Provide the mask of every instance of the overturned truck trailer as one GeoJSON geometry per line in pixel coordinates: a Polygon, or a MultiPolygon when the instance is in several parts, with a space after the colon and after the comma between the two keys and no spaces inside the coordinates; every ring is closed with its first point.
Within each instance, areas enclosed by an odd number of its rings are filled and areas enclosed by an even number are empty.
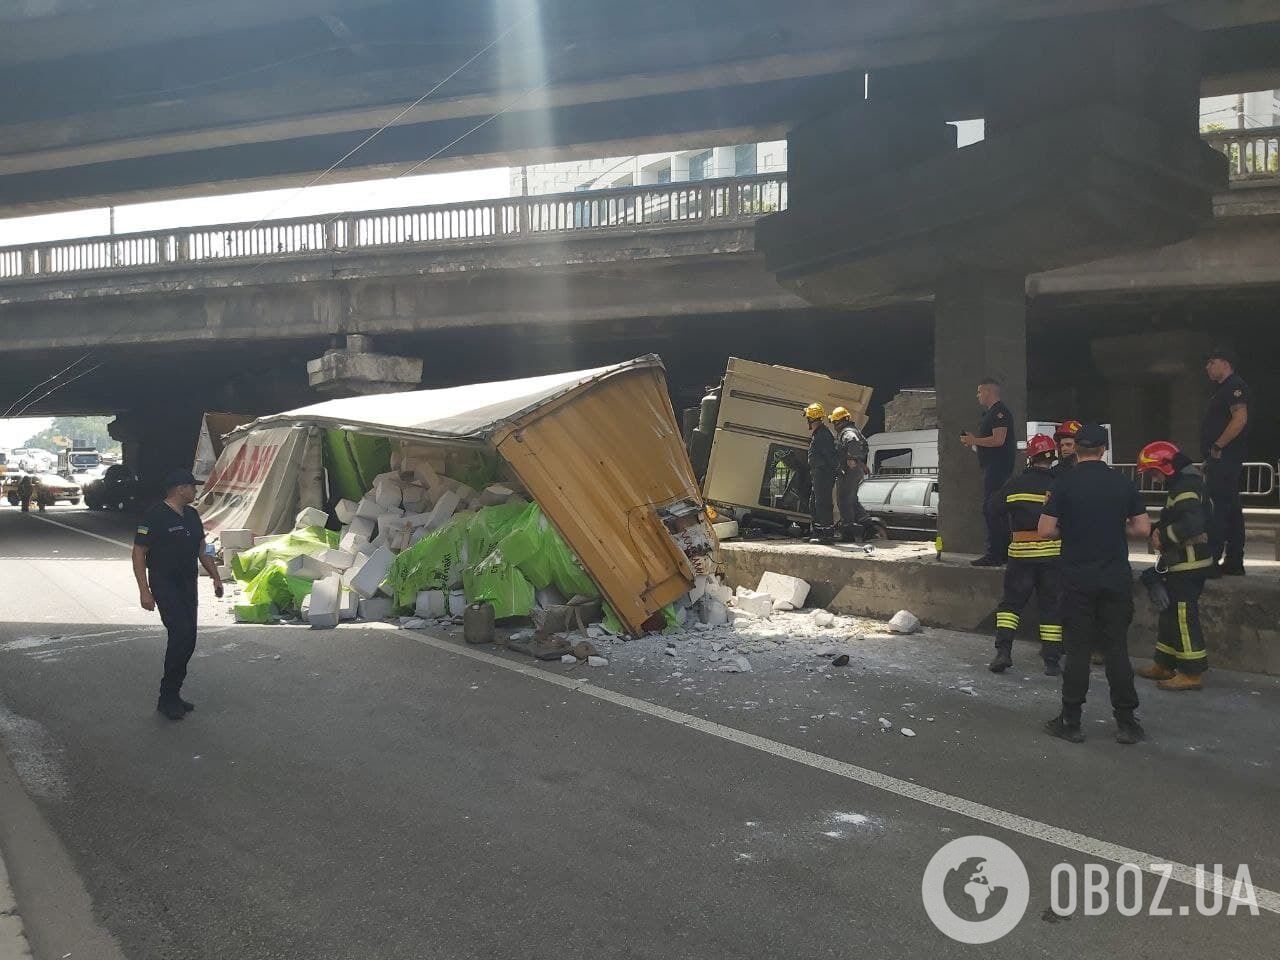
{"type": "Polygon", "coordinates": [[[450,454],[469,451],[498,456],[504,473],[519,482],[572,550],[629,631],[639,634],[644,623],[693,586],[696,573],[709,573],[720,564],[716,544],[669,399],[662,360],[652,354],[613,366],[503,382],[334,400],[259,419],[232,432],[197,504],[211,536],[223,529],[247,528],[260,535],[287,531],[300,507],[327,507],[342,495],[343,472],[360,471],[359,458],[343,460],[343,453],[371,440],[400,441],[450,454]],[[708,546],[688,551],[690,541],[708,546]],[[690,538],[693,524],[704,529],[690,538]]]}

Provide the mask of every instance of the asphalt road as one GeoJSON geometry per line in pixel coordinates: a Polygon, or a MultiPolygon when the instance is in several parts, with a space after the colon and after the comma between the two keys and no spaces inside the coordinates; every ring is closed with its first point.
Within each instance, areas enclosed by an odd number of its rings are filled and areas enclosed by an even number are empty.
{"type": "Polygon", "coordinates": [[[1280,931],[1280,862],[1274,807],[1280,784],[1280,682],[1218,671],[1203,694],[1178,696],[1141,688],[1150,742],[1131,749],[1113,743],[1101,678],[1085,711],[1090,741],[1077,747],[1045,738],[1038,727],[1056,708],[1055,682],[1034,672],[1031,646],[1016,650],[1022,672],[988,674],[988,639],[934,630],[914,637],[849,640],[850,667],[834,671],[805,647],[751,655],[752,672],[735,674],[654,638],[611,646],[607,669],[572,668],[456,645],[452,637],[349,626],[323,633],[292,626],[236,626],[202,583],[205,623],[186,692],[199,709],[177,724],[153,712],[164,639],[156,617],[139,610],[127,561],[127,520],[59,507],[40,519],[0,507],[0,733],[10,766],[0,765],[0,845],[36,957],[162,960],[289,958],[864,957],[1256,957],[1273,955],[1280,931]],[[1054,915],[1049,878],[1055,864],[1106,863],[1128,850],[1181,864],[1247,864],[1264,906],[1260,916],[1196,916],[1194,889],[1175,880],[1161,897],[1173,916],[1147,915],[1158,881],[1148,874],[1142,914],[1054,915]],[[1031,880],[1026,913],[1009,935],[980,948],[948,940],[927,918],[920,894],[925,867],[943,844],[972,833],[997,838],[1021,856],[1031,880]]]}

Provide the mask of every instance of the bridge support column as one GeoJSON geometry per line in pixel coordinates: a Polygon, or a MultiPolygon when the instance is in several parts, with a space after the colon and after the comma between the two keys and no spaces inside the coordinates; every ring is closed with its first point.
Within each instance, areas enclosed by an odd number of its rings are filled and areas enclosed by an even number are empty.
{"type": "Polygon", "coordinates": [[[195,408],[176,408],[158,403],[118,414],[108,426],[109,435],[122,444],[125,465],[138,477],[145,495],[161,495],[164,476],[175,468],[190,468],[194,460],[203,411],[195,408]]]}

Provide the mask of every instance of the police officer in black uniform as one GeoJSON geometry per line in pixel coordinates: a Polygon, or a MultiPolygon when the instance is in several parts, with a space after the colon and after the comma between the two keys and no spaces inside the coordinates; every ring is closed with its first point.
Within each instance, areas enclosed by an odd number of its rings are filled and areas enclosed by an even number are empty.
{"type": "Polygon", "coordinates": [[[838,459],[835,436],[827,424],[825,408],[819,403],[814,402],[805,407],[805,415],[811,438],[808,453],[808,462],[811,484],[812,543],[830,544],[834,542],[834,506],[833,499],[838,467],[838,459]]]}
{"type": "Polygon", "coordinates": [[[1002,566],[1006,561],[1009,532],[995,495],[1013,474],[1017,446],[1012,413],[1000,398],[1000,382],[989,377],[978,385],[977,398],[984,411],[977,434],[963,432],[961,439],[965,445],[976,449],[983,472],[983,511],[987,526],[987,540],[984,555],[971,563],[975,566],[1002,566]]]}
{"type": "Polygon", "coordinates": [[[858,492],[865,474],[869,448],[866,438],[858,428],[847,408],[838,405],[831,413],[831,423],[837,434],[838,477],[837,496],[839,505],[842,538],[848,541],[857,541],[862,529],[862,522],[867,515],[858,498],[858,492]]]}
{"type": "Polygon", "coordinates": [[[1210,551],[1215,563],[1220,560],[1222,565],[1211,571],[1212,575],[1244,576],[1245,527],[1239,489],[1241,475],[1246,457],[1249,428],[1249,390],[1247,384],[1235,371],[1237,364],[1235,354],[1223,347],[1210,352],[1205,371],[1216,386],[1202,424],[1201,435],[1201,451],[1206,467],[1206,482],[1212,504],[1210,538],[1210,551]]]}
{"type": "Polygon", "coordinates": [[[1059,615],[1060,587],[1058,566],[1061,544],[1058,539],[1042,539],[1038,532],[1039,520],[1055,480],[1052,471],[1056,450],[1054,439],[1038,433],[1027,441],[1027,470],[1008,481],[998,494],[998,510],[1010,527],[1011,535],[1004,578],[1004,592],[996,613],[995,657],[988,667],[993,672],[1002,673],[1012,665],[1012,644],[1020,623],[1021,613],[1034,593],[1037,597],[1042,658],[1046,676],[1059,675],[1063,633],[1059,615]]]}
{"type": "Polygon", "coordinates": [[[1049,734],[1073,742],[1083,742],[1081,715],[1089,684],[1089,653],[1097,646],[1103,650],[1114,715],[1117,723],[1117,741],[1124,744],[1138,743],[1145,734],[1135,715],[1138,702],[1126,639],[1133,615],[1132,574],[1128,556],[1128,533],[1146,538],[1152,527],[1135,484],[1102,461],[1108,438],[1101,425],[1084,425],[1076,437],[1078,460],[1076,467],[1058,478],[1050,493],[1037,529],[1042,539],[1061,538],[1062,613],[1065,649],[1061,713],[1044,725],[1049,734]]]}
{"type": "Polygon", "coordinates": [[[179,696],[196,643],[197,623],[197,561],[206,569],[213,581],[215,596],[223,597],[223,586],[213,559],[206,554],[203,524],[192,504],[196,498],[195,479],[190,470],[175,470],[165,479],[166,498],[145,513],[137,529],[132,557],[142,608],[149,611],[158,608],[168,637],[157,710],[172,721],[180,719],[195,706],[179,696]]]}
{"type": "Polygon", "coordinates": [[[1208,661],[1199,612],[1199,603],[1208,570],[1213,564],[1209,544],[1205,484],[1201,471],[1176,445],[1168,441],[1156,441],[1144,447],[1138,456],[1137,470],[1160,477],[1166,490],[1166,501],[1152,535],[1152,545],[1158,556],[1157,567],[1168,596],[1168,604],[1160,611],[1153,665],[1136,671],[1140,677],[1157,680],[1159,689],[1173,691],[1200,690],[1208,661]]]}

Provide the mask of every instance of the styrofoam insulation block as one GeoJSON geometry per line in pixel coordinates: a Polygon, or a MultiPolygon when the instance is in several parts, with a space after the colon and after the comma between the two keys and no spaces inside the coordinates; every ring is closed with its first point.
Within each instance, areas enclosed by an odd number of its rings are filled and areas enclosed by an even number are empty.
{"type": "Polygon", "coordinates": [[[351,523],[348,529],[348,534],[352,534],[367,541],[372,539],[375,535],[376,523],[376,518],[372,518],[364,516],[357,516],[351,523]]]}
{"type": "Polygon", "coordinates": [[[296,515],[294,529],[301,529],[307,527],[325,527],[328,522],[328,515],[325,511],[315,507],[306,507],[296,515]]]}
{"type": "Polygon", "coordinates": [[[333,569],[312,556],[304,554],[293,557],[287,561],[286,574],[296,578],[317,581],[333,573],[333,569]]]}
{"type": "Polygon", "coordinates": [[[805,580],[788,575],[774,572],[766,572],[762,575],[756,592],[772,596],[775,601],[789,603],[793,609],[802,609],[810,589],[810,584],[805,580]]]}
{"type": "Polygon", "coordinates": [[[355,619],[358,615],[358,610],[360,599],[355,593],[343,588],[341,595],[339,615],[341,621],[350,621],[355,619]]]}
{"type": "Polygon", "coordinates": [[[373,552],[350,582],[350,588],[363,598],[373,597],[386,578],[394,558],[390,550],[385,546],[381,546],[373,552]]]}
{"type": "Polygon", "coordinates": [[[752,616],[765,618],[770,617],[773,611],[774,598],[767,594],[762,594],[751,591],[741,591],[735,598],[734,602],[737,609],[752,616]]]}
{"type": "Polygon", "coordinates": [[[340,539],[339,549],[353,555],[353,556],[359,552],[361,547],[369,543],[369,539],[360,535],[353,531],[349,531],[340,539]]]}
{"type": "Polygon", "coordinates": [[[315,582],[310,597],[310,606],[307,619],[312,628],[325,629],[336,627],[340,620],[341,595],[342,589],[340,577],[335,573],[315,582]]]}
{"type": "Polygon", "coordinates": [[[442,494],[433,508],[426,525],[429,530],[436,530],[445,524],[453,515],[461,502],[461,498],[455,491],[449,490],[442,494]]]}
{"type": "Polygon", "coordinates": [[[398,478],[384,478],[375,483],[372,493],[377,504],[385,509],[399,508],[403,500],[403,486],[398,478]]]}
{"type": "Polygon", "coordinates": [[[391,598],[380,597],[360,598],[358,602],[358,616],[364,620],[384,620],[391,616],[395,607],[391,598]]]}
{"type": "Polygon", "coordinates": [[[419,617],[433,619],[443,617],[448,609],[448,603],[445,592],[440,590],[428,590],[419,592],[416,599],[415,614],[419,617]]]}
{"type": "Polygon", "coordinates": [[[357,511],[356,516],[360,518],[376,519],[385,509],[377,503],[373,496],[366,494],[357,505],[357,511]]]}
{"type": "Polygon", "coordinates": [[[252,531],[248,529],[225,529],[220,532],[219,538],[223,549],[228,550],[242,551],[250,549],[255,545],[255,537],[252,531]]]}
{"type": "Polygon", "coordinates": [[[358,502],[347,499],[340,499],[335,505],[334,510],[335,514],[342,525],[349,525],[355,517],[358,507],[358,502]]]}
{"type": "Polygon", "coordinates": [[[337,549],[330,548],[323,551],[315,557],[321,562],[339,572],[347,570],[354,563],[355,551],[347,551],[341,548],[337,549]]]}

